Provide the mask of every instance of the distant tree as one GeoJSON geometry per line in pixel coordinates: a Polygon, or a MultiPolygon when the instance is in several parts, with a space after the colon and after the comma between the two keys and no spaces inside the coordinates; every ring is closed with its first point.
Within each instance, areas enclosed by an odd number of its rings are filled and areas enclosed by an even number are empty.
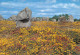
{"type": "Polygon", "coordinates": [[[67,14],[65,14],[66,19],[68,19],[69,15],[67,14]]]}
{"type": "Polygon", "coordinates": [[[79,20],[80,22],[80,19],[79,20]]]}
{"type": "Polygon", "coordinates": [[[58,21],[59,16],[55,15],[51,18],[58,20],[56,21],[58,21]]]}
{"type": "Polygon", "coordinates": [[[61,16],[65,16],[67,20],[69,16],[68,14],[61,14],[59,15],[55,15],[51,18],[54,19],[56,19],[58,22],[58,20],[61,16]]]}
{"type": "Polygon", "coordinates": [[[59,17],[63,16],[61,15],[60,13],[59,17]]]}
{"type": "Polygon", "coordinates": [[[49,21],[52,21],[52,18],[49,18],[49,21]]]}
{"type": "Polygon", "coordinates": [[[75,18],[74,21],[78,21],[79,20],[75,18]]]}
{"type": "Polygon", "coordinates": [[[61,16],[65,16],[63,13],[61,16]]]}

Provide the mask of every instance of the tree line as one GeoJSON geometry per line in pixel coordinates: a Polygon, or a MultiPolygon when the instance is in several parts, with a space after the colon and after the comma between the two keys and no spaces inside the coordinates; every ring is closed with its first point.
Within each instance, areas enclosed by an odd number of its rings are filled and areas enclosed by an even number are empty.
{"type": "MultiPolygon", "coordinates": [[[[65,16],[66,19],[68,19],[69,15],[67,14],[61,14],[59,15],[55,15],[48,20],[52,21],[52,19],[56,19],[57,22],[58,20],[61,16],[65,16]]],[[[78,19],[75,18],[74,21],[80,21],[80,18],[78,19]]],[[[43,18],[41,17],[36,17],[39,18],[43,18]]]]}

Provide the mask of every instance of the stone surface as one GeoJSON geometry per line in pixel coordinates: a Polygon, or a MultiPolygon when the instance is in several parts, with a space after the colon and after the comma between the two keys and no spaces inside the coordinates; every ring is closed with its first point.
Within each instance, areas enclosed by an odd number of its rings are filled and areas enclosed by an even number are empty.
{"type": "Polygon", "coordinates": [[[39,17],[34,17],[30,20],[33,21],[49,21],[49,17],[45,17],[37,18],[39,17]]]}
{"type": "Polygon", "coordinates": [[[4,20],[4,19],[0,14],[0,20],[4,20]]]}
{"type": "Polygon", "coordinates": [[[45,17],[42,17],[42,21],[45,21],[45,17]]]}
{"type": "Polygon", "coordinates": [[[49,17],[46,17],[46,21],[49,21],[49,17]]]}
{"type": "Polygon", "coordinates": [[[42,18],[39,20],[42,21],[42,18]]]}
{"type": "Polygon", "coordinates": [[[19,13],[16,18],[16,27],[30,27],[31,24],[30,20],[31,22],[32,12],[29,8],[26,8],[20,12],[19,13]]]}
{"type": "Polygon", "coordinates": [[[37,21],[40,21],[40,18],[36,18],[37,21]]]}
{"type": "Polygon", "coordinates": [[[16,19],[16,15],[12,15],[8,20],[9,20],[12,21],[10,20],[15,21],[16,19]]]}
{"type": "Polygon", "coordinates": [[[52,19],[53,22],[56,22],[56,19],[52,19]]]}
{"type": "Polygon", "coordinates": [[[20,21],[16,21],[17,25],[16,23],[16,27],[30,27],[31,26],[31,22],[29,20],[27,23],[23,23],[20,21]]]}
{"type": "Polygon", "coordinates": [[[43,16],[42,21],[49,21],[49,17],[44,17],[43,16]]]}
{"type": "Polygon", "coordinates": [[[30,20],[32,21],[36,21],[36,17],[34,17],[30,20]]]}
{"type": "Polygon", "coordinates": [[[32,11],[28,8],[26,8],[20,12],[19,13],[17,16],[17,19],[15,20],[20,20],[29,18],[30,20],[32,16],[32,11]]]}
{"type": "Polygon", "coordinates": [[[68,21],[70,22],[74,22],[73,16],[71,15],[67,18],[69,18],[68,21]]]}
{"type": "Polygon", "coordinates": [[[61,16],[58,20],[58,22],[66,22],[67,21],[65,17],[66,16],[61,16]]]}

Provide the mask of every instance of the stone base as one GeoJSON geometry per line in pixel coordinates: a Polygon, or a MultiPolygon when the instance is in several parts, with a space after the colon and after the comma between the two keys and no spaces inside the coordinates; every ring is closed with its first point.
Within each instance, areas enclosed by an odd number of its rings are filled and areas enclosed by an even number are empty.
{"type": "Polygon", "coordinates": [[[25,23],[19,22],[21,21],[16,21],[16,28],[19,27],[30,27],[31,26],[31,22],[29,21],[25,23]]]}

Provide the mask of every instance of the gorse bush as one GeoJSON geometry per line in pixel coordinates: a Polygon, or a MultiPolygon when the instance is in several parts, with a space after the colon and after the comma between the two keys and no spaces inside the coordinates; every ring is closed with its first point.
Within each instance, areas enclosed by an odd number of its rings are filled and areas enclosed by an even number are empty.
{"type": "MultiPolygon", "coordinates": [[[[11,21],[0,21],[0,55],[63,55],[76,54],[76,50],[75,49],[77,46],[75,42],[74,43],[73,38],[68,35],[69,34],[65,32],[69,30],[64,27],[69,27],[73,24],[75,23],[72,23],[71,25],[71,23],[68,25],[69,24],[63,25],[62,26],[57,23],[59,22],[54,22],[48,21],[50,22],[45,21],[41,21],[40,23],[40,21],[34,22],[32,22],[32,26],[27,28],[16,28],[16,26],[15,22],[11,21]],[[62,28],[63,27],[65,28],[62,28]]],[[[74,26],[75,26],[77,25],[72,26],[74,27],[76,30],[78,28],[78,24],[76,29],[74,26]]],[[[70,30],[74,31],[72,27],[70,30]]],[[[79,21],[78,23],[80,23],[79,21]]]]}

